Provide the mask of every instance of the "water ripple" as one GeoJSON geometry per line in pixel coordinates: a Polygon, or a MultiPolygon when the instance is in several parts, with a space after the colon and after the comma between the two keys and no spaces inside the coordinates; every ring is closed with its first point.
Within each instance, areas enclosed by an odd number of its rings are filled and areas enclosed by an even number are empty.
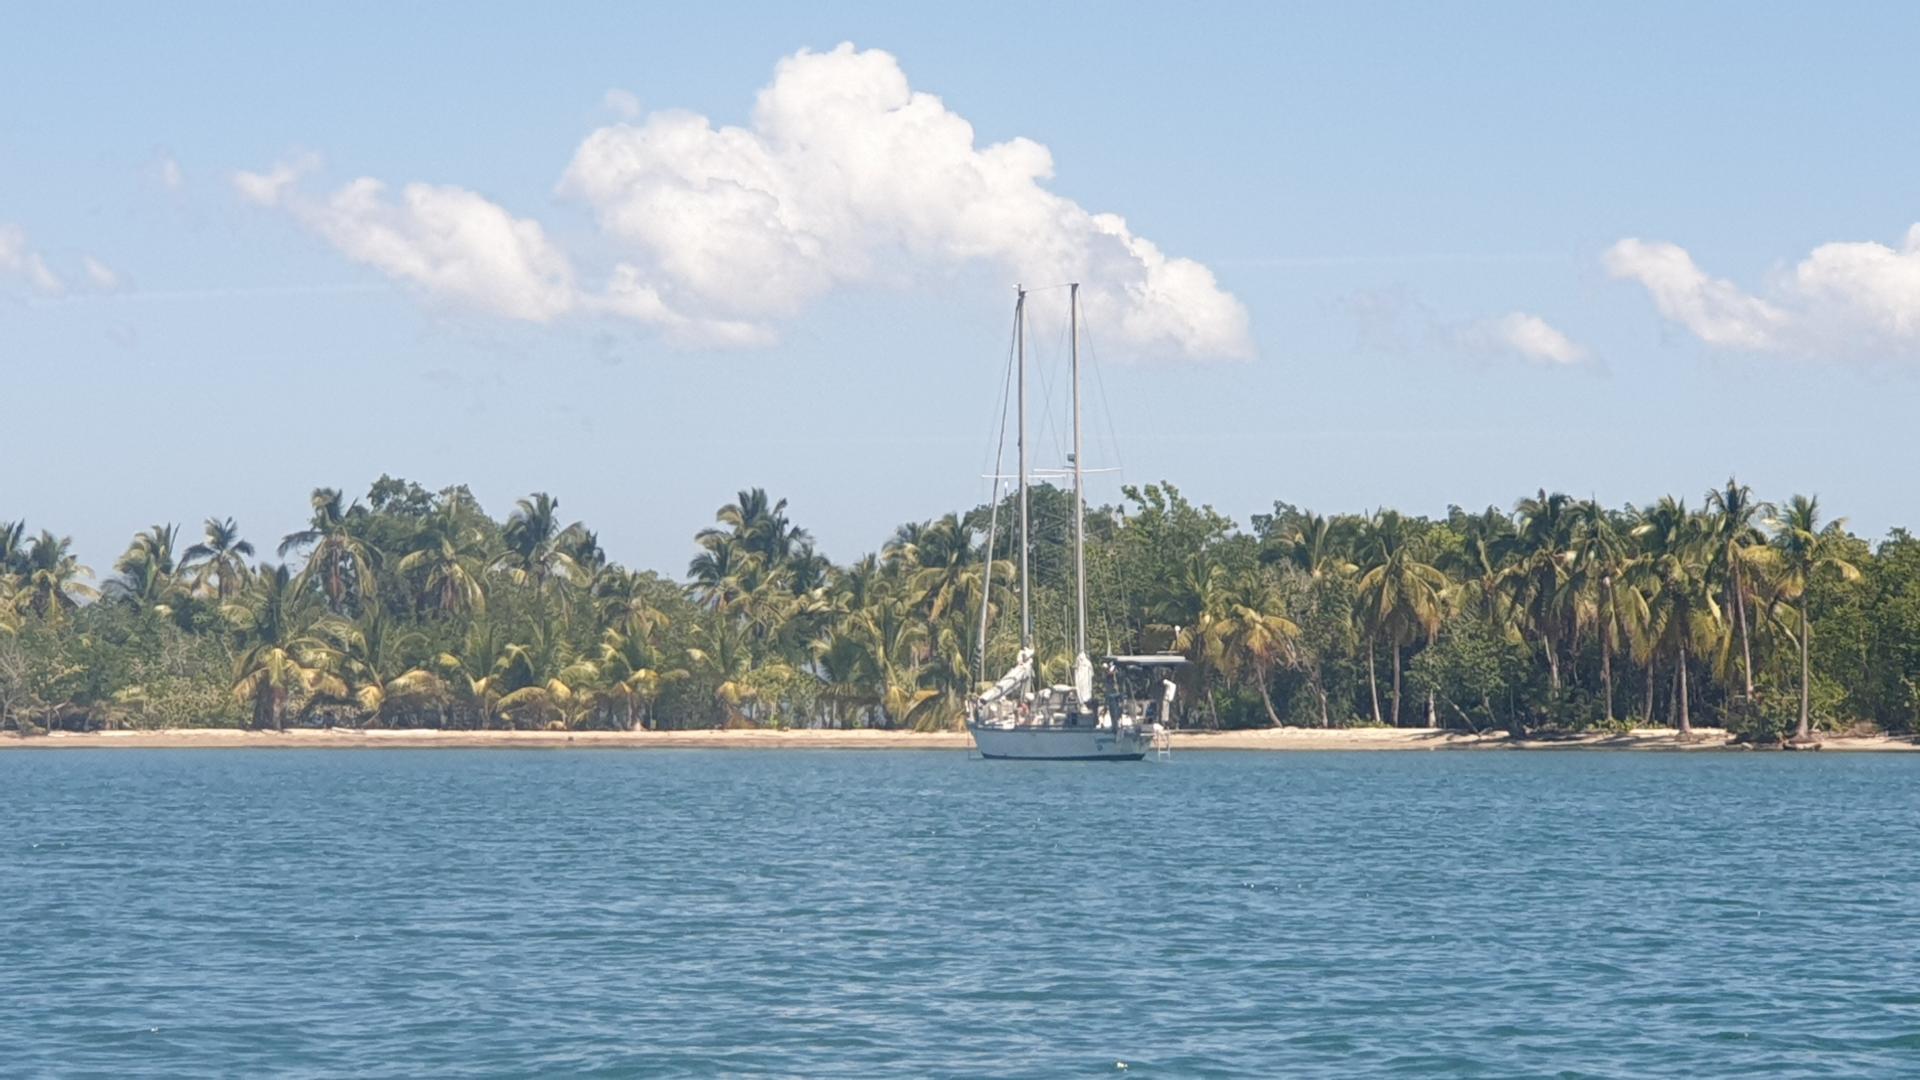
{"type": "Polygon", "coordinates": [[[372,1076],[1084,1075],[1263,1076],[1270,1075],[1841,1076],[1920,1073],[1920,916],[1911,900],[1920,864],[1910,833],[1920,798],[1907,758],[1829,755],[1194,755],[1142,767],[989,765],[949,753],[70,751],[0,756],[0,907],[8,916],[0,951],[0,1061],[8,1074],[372,1076]]]}

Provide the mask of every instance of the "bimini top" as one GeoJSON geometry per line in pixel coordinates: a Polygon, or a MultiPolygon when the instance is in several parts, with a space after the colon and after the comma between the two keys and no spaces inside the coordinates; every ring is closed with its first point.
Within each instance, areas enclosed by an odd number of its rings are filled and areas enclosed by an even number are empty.
{"type": "Polygon", "coordinates": [[[1185,657],[1178,654],[1151,654],[1149,655],[1112,656],[1105,658],[1108,662],[1120,665],[1143,667],[1164,667],[1185,666],[1191,662],[1185,657]]]}

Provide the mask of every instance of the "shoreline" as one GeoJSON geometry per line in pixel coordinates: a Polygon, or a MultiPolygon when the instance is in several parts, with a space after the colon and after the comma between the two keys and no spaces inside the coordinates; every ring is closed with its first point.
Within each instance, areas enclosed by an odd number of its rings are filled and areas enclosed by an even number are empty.
{"type": "MultiPolygon", "coordinates": [[[[38,736],[0,735],[0,750],[112,748],[117,749],[656,749],[799,750],[972,750],[972,740],[965,732],[925,733],[877,730],[702,730],[657,732],[559,731],[466,731],[427,729],[294,729],[283,732],[188,728],[138,731],[58,732],[38,736]]],[[[1765,751],[1776,747],[1734,743],[1723,729],[1696,729],[1692,741],[1681,742],[1671,729],[1659,728],[1513,740],[1504,731],[1479,734],[1427,729],[1360,728],[1342,729],[1284,728],[1217,732],[1189,731],[1172,734],[1173,752],[1258,751],[1268,752],[1505,750],[1510,751],[1589,750],[1660,752],[1765,751]]],[[[1911,737],[1833,736],[1822,739],[1816,749],[1844,752],[1920,752],[1920,743],[1911,737]]]]}

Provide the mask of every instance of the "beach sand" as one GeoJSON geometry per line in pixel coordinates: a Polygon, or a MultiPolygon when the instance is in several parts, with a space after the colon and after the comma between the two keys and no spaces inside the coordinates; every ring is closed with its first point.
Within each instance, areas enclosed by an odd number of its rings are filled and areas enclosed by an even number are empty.
{"type": "MultiPolygon", "coordinates": [[[[361,730],[335,728],[261,732],[226,729],[184,729],[51,734],[31,737],[0,735],[0,750],[79,748],[528,748],[715,749],[770,750],[786,749],[971,750],[971,738],[964,732],[932,733],[868,730],[705,730],[664,732],[361,730]]],[[[1332,730],[1287,728],[1221,732],[1175,732],[1172,751],[1359,751],[1595,749],[1687,752],[1762,749],[1732,742],[1723,729],[1696,729],[1692,739],[1684,742],[1666,728],[1519,740],[1498,731],[1480,735],[1422,729],[1361,728],[1332,730]]],[[[1916,751],[1920,744],[1908,737],[1833,737],[1822,739],[1820,749],[1828,751],[1916,751]]]]}

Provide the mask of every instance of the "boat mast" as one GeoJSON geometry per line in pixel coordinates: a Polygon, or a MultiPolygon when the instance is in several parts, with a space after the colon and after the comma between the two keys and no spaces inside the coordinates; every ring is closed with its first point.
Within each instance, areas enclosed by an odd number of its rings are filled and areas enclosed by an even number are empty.
{"type": "Polygon", "coordinates": [[[1029,550],[1030,546],[1027,451],[1026,390],[1024,343],[1024,306],[1026,291],[1021,287],[1017,287],[1016,312],[1017,398],[1018,404],[1017,465],[1018,477],[1020,540],[1019,581],[1021,620],[1021,649],[1026,650],[1032,647],[1032,620],[1029,601],[1029,550]]]}
{"type": "Polygon", "coordinates": [[[1081,458],[1081,426],[1080,375],[1077,344],[1077,305],[1078,283],[1072,283],[1070,287],[1070,358],[1072,389],[1073,478],[1075,507],[1074,531],[1076,587],[1076,663],[1086,656],[1086,582],[1084,551],[1085,503],[1083,493],[1083,468],[1081,458]]]}

